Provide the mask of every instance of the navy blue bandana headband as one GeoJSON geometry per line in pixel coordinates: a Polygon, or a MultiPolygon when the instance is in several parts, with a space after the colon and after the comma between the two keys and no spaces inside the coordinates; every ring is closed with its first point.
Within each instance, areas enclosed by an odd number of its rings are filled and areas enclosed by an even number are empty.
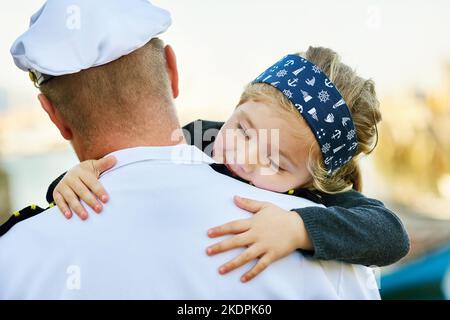
{"type": "Polygon", "coordinates": [[[351,160],[356,151],[358,146],[355,128],[350,111],[343,98],[332,82],[316,65],[297,55],[287,55],[256,78],[252,83],[266,83],[280,90],[294,105],[303,117],[313,132],[320,146],[326,168],[330,176],[338,169],[351,160]]]}

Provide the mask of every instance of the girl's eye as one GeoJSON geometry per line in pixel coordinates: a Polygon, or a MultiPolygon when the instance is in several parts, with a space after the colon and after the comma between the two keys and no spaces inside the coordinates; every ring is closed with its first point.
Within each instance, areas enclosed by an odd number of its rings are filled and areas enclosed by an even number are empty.
{"type": "Polygon", "coordinates": [[[280,166],[280,165],[276,163],[273,159],[269,158],[270,164],[271,167],[276,169],[280,171],[286,171],[281,167],[280,166]]]}
{"type": "Polygon", "coordinates": [[[281,164],[276,163],[273,159],[269,157],[270,165],[273,168],[281,172],[285,172],[287,170],[285,169],[284,168],[279,165],[281,164]]]}

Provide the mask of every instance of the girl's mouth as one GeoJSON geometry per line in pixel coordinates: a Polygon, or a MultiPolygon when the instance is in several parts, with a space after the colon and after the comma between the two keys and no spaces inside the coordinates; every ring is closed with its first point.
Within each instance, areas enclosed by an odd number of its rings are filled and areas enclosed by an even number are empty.
{"type": "Polygon", "coordinates": [[[246,181],[249,181],[249,179],[242,175],[245,175],[244,171],[242,169],[239,165],[230,165],[227,160],[226,156],[224,154],[223,163],[227,169],[231,172],[233,176],[238,177],[246,181]],[[240,174],[239,172],[240,170],[240,174]]]}

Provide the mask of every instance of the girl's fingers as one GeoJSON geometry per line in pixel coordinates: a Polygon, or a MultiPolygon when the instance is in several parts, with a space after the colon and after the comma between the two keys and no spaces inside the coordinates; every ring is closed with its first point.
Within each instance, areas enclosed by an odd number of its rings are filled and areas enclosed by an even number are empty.
{"type": "Polygon", "coordinates": [[[212,228],[208,230],[208,237],[213,238],[221,236],[228,234],[236,234],[241,233],[247,231],[250,227],[250,223],[247,218],[243,220],[237,220],[212,228]]]}
{"type": "Polygon", "coordinates": [[[66,188],[60,191],[60,192],[64,199],[68,204],[69,206],[82,220],[86,220],[88,218],[88,214],[87,212],[82,205],[79,200],[75,193],[69,188],[66,188]]]}
{"type": "Polygon", "coordinates": [[[241,254],[231,261],[225,264],[219,268],[219,272],[220,274],[224,274],[233,270],[245,264],[246,264],[256,258],[262,254],[262,250],[257,248],[259,247],[254,245],[249,248],[243,252],[241,254]]]}
{"type": "Polygon", "coordinates": [[[75,191],[76,195],[93,209],[96,213],[100,213],[102,209],[101,205],[97,199],[83,182],[82,180],[78,179],[73,182],[73,191],[75,191]]]}
{"type": "Polygon", "coordinates": [[[55,191],[53,195],[54,200],[57,206],[66,218],[69,219],[72,217],[72,213],[62,195],[57,191],[55,191]]]}
{"type": "Polygon", "coordinates": [[[95,195],[101,202],[106,203],[109,199],[109,197],[106,191],[103,186],[95,176],[94,176],[90,173],[82,173],[80,176],[81,181],[85,184],[88,189],[92,191],[95,195]]]}
{"type": "Polygon", "coordinates": [[[248,211],[252,213],[256,213],[262,209],[267,206],[267,203],[251,199],[239,197],[240,196],[234,196],[234,203],[240,208],[244,210],[248,211]]]}
{"type": "Polygon", "coordinates": [[[273,261],[273,259],[268,255],[270,254],[265,254],[264,256],[260,258],[255,266],[249,271],[242,276],[241,279],[242,282],[247,282],[251,280],[268,267],[273,261]]]}
{"type": "Polygon", "coordinates": [[[233,249],[251,244],[251,241],[248,233],[242,233],[240,234],[232,237],[222,241],[207,248],[207,253],[208,255],[212,255],[233,249]]]}
{"type": "Polygon", "coordinates": [[[93,164],[94,168],[98,173],[98,175],[111,168],[117,163],[117,159],[113,156],[109,156],[98,160],[93,160],[93,164]]]}

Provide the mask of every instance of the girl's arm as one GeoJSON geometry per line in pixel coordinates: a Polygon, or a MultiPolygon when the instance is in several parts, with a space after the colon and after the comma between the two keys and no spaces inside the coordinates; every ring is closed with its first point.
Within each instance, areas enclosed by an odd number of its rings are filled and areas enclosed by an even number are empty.
{"type": "Polygon", "coordinates": [[[310,207],[294,209],[301,217],[313,246],[313,251],[302,251],[310,254],[315,258],[325,260],[337,260],[355,264],[383,266],[391,264],[401,259],[409,252],[410,246],[408,234],[399,218],[391,211],[385,207],[383,203],[377,200],[368,198],[355,190],[332,195],[330,194],[320,193],[321,199],[326,208],[316,207],[310,207]]]}
{"type": "Polygon", "coordinates": [[[208,231],[208,236],[214,238],[226,235],[235,235],[207,248],[207,254],[212,255],[227,251],[234,248],[245,247],[248,248],[235,258],[220,267],[218,272],[225,274],[256,259],[257,263],[241,277],[241,281],[246,282],[252,279],[275,261],[297,250],[310,254],[315,258],[325,260],[339,260],[347,263],[382,266],[393,263],[407,254],[409,250],[409,238],[400,220],[379,201],[367,198],[355,191],[333,195],[322,195],[321,201],[329,208],[309,207],[287,211],[271,203],[235,197],[234,202],[240,208],[254,214],[249,219],[236,220],[213,228],[208,231]]]}
{"type": "Polygon", "coordinates": [[[74,213],[84,220],[88,218],[88,214],[81,202],[81,199],[92,208],[96,213],[100,213],[104,203],[108,202],[108,196],[106,191],[98,180],[100,174],[105,171],[113,167],[116,163],[116,159],[113,155],[97,160],[89,160],[82,162],[56,179],[50,186],[47,193],[47,199],[49,203],[54,202],[66,218],[70,219],[74,213]]]}

